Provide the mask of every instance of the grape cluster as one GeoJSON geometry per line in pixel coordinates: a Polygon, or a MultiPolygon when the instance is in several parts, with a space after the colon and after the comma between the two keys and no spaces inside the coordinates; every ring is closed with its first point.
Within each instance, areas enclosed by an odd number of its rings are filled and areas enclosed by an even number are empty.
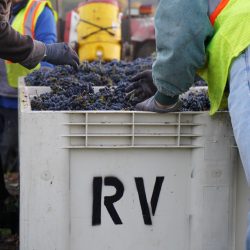
{"type": "Polygon", "coordinates": [[[31,86],[51,86],[51,92],[35,96],[31,101],[32,110],[133,110],[135,105],[139,102],[144,100],[131,95],[129,99],[126,96],[125,90],[132,76],[147,69],[152,69],[152,57],[146,58],[139,58],[132,62],[116,61],[116,60],[106,63],[95,61],[90,63],[84,61],[76,72],[71,66],[58,66],[50,71],[37,70],[28,75],[25,79],[26,85],[31,86]],[[93,91],[95,86],[102,86],[97,92],[93,91]]]}
{"type": "MultiPolygon", "coordinates": [[[[149,57],[147,58],[139,58],[131,62],[119,61],[113,61],[105,63],[99,61],[89,62],[83,62],[77,71],[69,66],[57,66],[50,71],[41,69],[33,72],[24,78],[27,86],[50,86],[51,92],[35,96],[31,101],[32,110],[133,110],[136,104],[144,100],[143,97],[133,96],[127,97],[125,90],[130,82],[131,77],[142,71],[152,68],[153,59],[149,57]],[[96,86],[99,86],[99,90],[95,92],[96,86]]],[[[209,102],[206,93],[202,92],[196,93],[190,93],[182,96],[183,106],[181,111],[192,111],[205,110],[209,109],[209,102]]]]}
{"type": "Polygon", "coordinates": [[[210,104],[208,96],[207,88],[202,88],[196,87],[198,88],[192,88],[188,91],[180,96],[180,100],[182,101],[182,106],[181,111],[206,111],[210,109],[210,104]]]}
{"type": "Polygon", "coordinates": [[[153,61],[151,57],[146,58],[139,58],[131,62],[120,61],[114,60],[110,62],[105,63],[100,61],[88,62],[86,61],[82,63],[76,72],[72,67],[68,66],[56,66],[52,71],[37,70],[25,77],[26,85],[31,86],[51,86],[51,84],[60,82],[62,85],[65,77],[70,78],[75,81],[77,81],[81,84],[86,83],[90,83],[94,86],[115,86],[122,82],[128,82],[132,76],[147,69],[151,69],[153,61]]]}
{"type": "Polygon", "coordinates": [[[198,87],[203,86],[207,86],[207,84],[204,80],[200,79],[200,80],[195,81],[193,85],[194,86],[198,87]]]}

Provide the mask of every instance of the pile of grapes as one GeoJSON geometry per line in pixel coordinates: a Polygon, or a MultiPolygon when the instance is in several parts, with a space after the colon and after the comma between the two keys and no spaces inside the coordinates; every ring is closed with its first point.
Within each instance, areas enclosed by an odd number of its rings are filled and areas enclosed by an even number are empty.
{"type": "MultiPolygon", "coordinates": [[[[35,71],[28,75],[25,79],[26,85],[31,86],[49,86],[52,91],[35,97],[31,101],[32,110],[134,110],[137,103],[143,101],[142,97],[131,95],[128,98],[125,90],[133,76],[142,71],[152,68],[153,61],[151,57],[147,58],[139,58],[131,62],[117,61],[112,61],[107,63],[103,63],[98,61],[91,62],[83,62],[76,72],[71,66],[58,66],[53,69],[48,71],[43,69],[35,71]]],[[[209,103],[206,91],[199,91],[199,94],[189,94],[182,97],[183,105],[182,111],[197,111],[209,109],[209,103]]]]}
{"type": "Polygon", "coordinates": [[[199,87],[195,87],[197,88],[192,88],[188,91],[180,96],[180,100],[182,101],[182,106],[181,111],[206,111],[210,109],[210,104],[208,96],[207,88],[199,87]]]}

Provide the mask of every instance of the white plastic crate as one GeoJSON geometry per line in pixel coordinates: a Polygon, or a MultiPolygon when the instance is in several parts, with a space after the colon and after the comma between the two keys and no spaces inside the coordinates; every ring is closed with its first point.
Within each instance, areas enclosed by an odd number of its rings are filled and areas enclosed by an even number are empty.
{"type": "Polygon", "coordinates": [[[30,97],[48,90],[42,87],[23,87],[19,88],[20,112],[20,159],[21,191],[20,250],[78,250],[82,249],[95,250],[243,250],[246,225],[248,191],[246,186],[233,137],[229,116],[226,112],[210,117],[207,112],[191,112],[160,114],[145,112],[74,112],[30,111],[30,97]]]}

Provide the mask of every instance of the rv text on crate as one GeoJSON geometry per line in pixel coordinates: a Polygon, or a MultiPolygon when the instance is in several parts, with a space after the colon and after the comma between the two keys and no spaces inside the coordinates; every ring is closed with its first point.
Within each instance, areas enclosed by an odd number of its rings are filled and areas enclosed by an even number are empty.
{"type": "MultiPolygon", "coordinates": [[[[120,200],[124,193],[124,186],[122,182],[117,177],[111,176],[105,177],[93,177],[93,193],[92,216],[92,225],[94,226],[101,225],[102,196],[102,189],[106,186],[110,186],[114,187],[116,191],[114,195],[110,196],[104,196],[104,205],[106,208],[114,223],[115,224],[122,224],[122,221],[119,215],[114,206],[114,203],[120,200]]],[[[151,198],[150,203],[148,202],[145,190],[144,181],[142,177],[134,177],[141,208],[143,220],[146,225],[152,225],[151,213],[153,217],[155,214],[161,190],[162,185],[165,178],[161,176],[156,178],[151,198]]]]}

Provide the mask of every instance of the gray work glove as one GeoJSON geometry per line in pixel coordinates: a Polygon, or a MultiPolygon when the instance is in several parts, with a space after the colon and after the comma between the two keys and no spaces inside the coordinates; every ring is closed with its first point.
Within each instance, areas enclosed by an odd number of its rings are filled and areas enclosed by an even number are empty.
{"type": "Polygon", "coordinates": [[[153,96],[148,99],[142,102],[137,104],[136,106],[136,110],[139,111],[147,111],[161,113],[173,112],[177,112],[180,111],[181,105],[182,107],[182,102],[179,100],[175,103],[171,105],[165,106],[159,106],[159,103],[158,105],[155,99],[155,96],[153,96]]]}
{"type": "Polygon", "coordinates": [[[152,74],[152,70],[146,70],[136,75],[130,80],[131,82],[125,91],[128,93],[127,96],[128,97],[132,96],[131,95],[139,97],[145,100],[145,99],[150,97],[156,93],[157,89],[153,82],[152,74]]]}
{"type": "Polygon", "coordinates": [[[56,65],[70,65],[74,67],[76,69],[78,69],[79,64],[80,64],[78,56],[74,50],[68,45],[65,43],[54,43],[52,44],[45,44],[46,48],[45,56],[43,60],[49,63],[56,65]]]}

